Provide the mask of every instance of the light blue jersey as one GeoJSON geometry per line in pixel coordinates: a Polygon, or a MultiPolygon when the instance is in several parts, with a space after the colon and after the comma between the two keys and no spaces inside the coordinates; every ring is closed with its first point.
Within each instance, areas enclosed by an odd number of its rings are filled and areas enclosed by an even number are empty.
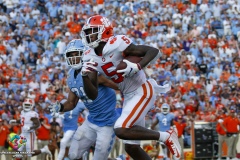
{"type": "Polygon", "coordinates": [[[88,120],[92,123],[96,125],[101,127],[104,126],[113,126],[118,117],[118,115],[115,109],[116,105],[116,95],[114,90],[104,86],[100,85],[98,87],[98,97],[94,100],[89,99],[86,95],[84,91],[83,82],[81,74],[78,74],[75,79],[74,76],[74,69],[70,69],[69,73],[68,71],[68,76],[67,83],[71,91],[81,99],[86,107],[89,111],[88,120]]]}
{"type": "Polygon", "coordinates": [[[156,116],[157,120],[158,118],[159,124],[159,131],[165,132],[165,131],[169,130],[171,126],[171,122],[174,118],[175,117],[174,114],[170,113],[166,114],[161,113],[157,113],[156,116]]]}
{"type": "Polygon", "coordinates": [[[66,132],[68,130],[73,130],[75,131],[78,127],[78,122],[77,124],[79,115],[85,108],[85,106],[82,102],[78,102],[78,103],[74,109],[70,111],[66,112],[64,112],[63,127],[63,131],[66,132]]]}

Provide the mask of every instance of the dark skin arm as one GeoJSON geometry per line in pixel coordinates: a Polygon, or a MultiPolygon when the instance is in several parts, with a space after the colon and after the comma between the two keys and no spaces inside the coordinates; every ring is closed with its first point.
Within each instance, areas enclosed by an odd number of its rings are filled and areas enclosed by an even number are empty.
{"type": "Polygon", "coordinates": [[[83,81],[84,85],[84,90],[89,99],[94,100],[97,98],[98,94],[98,78],[97,73],[96,71],[92,71],[92,72],[87,75],[89,76],[82,76],[83,81]]]}
{"type": "Polygon", "coordinates": [[[138,45],[130,44],[125,50],[124,52],[123,52],[125,56],[134,56],[143,57],[143,58],[139,63],[141,67],[142,68],[143,68],[148,65],[151,61],[152,60],[156,57],[159,51],[159,50],[153,47],[149,46],[142,45],[138,45]]]}
{"type": "MultiPolygon", "coordinates": [[[[159,50],[155,48],[148,46],[142,45],[138,45],[130,44],[123,52],[125,56],[134,56],[143,57],[143,58],[139,63],[141,67],[142,68],[143,68],[149,64],[158,54],[159,50]]],[[[97,84],[98,79],[97,77],[97,73],[93,71],[94,72],[89,73],[88,76],[83,76],[84,88],[86,94],[89,98],[93,100],[96,99],[97,95],[98,95],[97,84]]],[[[104,47],[105,43],[100,43],[99,48],[98,46],[99,50],[95,48],[95,52],[97,53],[101,53],[103,47],[104,47]],[[99,51],[100,49],[101,51],[99,51]]]]}
{"type": "Polygon", "coordinates": [[[63,112],[66,112],[71,110],[74,109],[77,104],[79,100],[79,98],[71,91],[70,90],[67,101],[66,100],[63,104],[64,107],[63,112]]]}
{"type": "MultiPolygon", "coordinates": [[[[66,112],[71,110],[74,109],[77,104],[79,100],[79,98],[71,91],[70,90],[67,101],[63,103],[64,108],[63,112],[66,112]]],[[[95,85],[97,85],[96,89],[98,93],[98,84],[104,85],[104,86],[112,88],[117,90],[118,88],[118,86],[113,82],[102,75],[97,76],[95,77],[98,78],[98,83],[95,85]]],[[[85,76],[85,78],[87,77],[88,79],[88,76],[85,76]]],[[[87,95],[86,91],[85,92],[87,95]]],[[[91,99],[90,96],[89,98],[91,99]]],[[[84,80],[84,77],[83,78],[84,80]]],[[[97,95],[96,96],[97,98],[97,95]]]]}
{"type": "Polygon", "coordinates": [[[38,118],[34,117],[32,117],[31,120],[33,122],[33,126],[30,127],[30,129],[32,129],[37,130],[35,129],[39,128],[40,124],[40,122],[38,118]]]}
{"type": "Polygon", "coordinates": [[[100,84],[113,89],[118,90],[118,86],[116,85],[117,84],[112,81],[108,79],[102,75],[99,75],[98,78],[98,84],[100,84]]]}

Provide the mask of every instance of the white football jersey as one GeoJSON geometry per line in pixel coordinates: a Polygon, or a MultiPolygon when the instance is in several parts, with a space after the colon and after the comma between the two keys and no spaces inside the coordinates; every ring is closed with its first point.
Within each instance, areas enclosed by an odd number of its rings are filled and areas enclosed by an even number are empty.
{"type": "MultiPolygon", "coordinates": [[[[34,111],[30,111],[26,112],[22,110],[21,113],[20,117],[21,119],[21,125],[22,129],[24,127],[32,127],[33,125],[33,121],[30,119],[33,117],[39,118],[39,117],[38,113],[34,111]]],[[[35,130],[31,130],[29,132],[33,131],[35,130]]]]}
{"type": "Polygon", "coordinates": [[[131,77],[124,78],[121,73],[116,73],[116,68],[120,62],[124,59],[123,52],[132,42],[132,40],[126,36],[124,35],[116,35],[118,36],[114,36],[110,37],[103,49],[103,52],[101,56],[96,55],[95,51],[91,48],[87,50],[84,52],[83,61],[88,61],[91,59],[98,63],[97,68],[98,72],[99,72],[107,77],[111,78],[112,81],[118,84],[119,89],[121,90],[123,94],[129,93],[135,91],[140,86],[144,83],[146,82],[146,78],[145,74],[143,70],[141,70],[137,73],[131,77]]]}

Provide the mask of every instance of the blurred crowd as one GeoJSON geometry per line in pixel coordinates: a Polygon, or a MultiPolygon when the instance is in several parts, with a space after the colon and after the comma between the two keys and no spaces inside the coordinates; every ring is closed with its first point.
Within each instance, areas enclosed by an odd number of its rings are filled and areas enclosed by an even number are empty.
{"type": "MultiPolygon", "coordinates": [[[[115,34],[124,34],[130,37],[134,43],[139,45],[143,44],[152,46],[160,49],[163,55],[155,64],[145,69],[147,76],[155,79],[160,85],[169,80],[172,85],[172,90],[165,95],[159,95],[156,104],[156,109],[150,112],[145,119],[148,127],[162,103],[167,102],[171,107],[171,111],[177,116],[183,116],[189,127],[195,120],[213,122],[217,120],[221,111],[227,114],[231,110],[235,110],[236,116],[240,117],[240,53],[239,49],[240,37],[240,0],[0,0],[0,116],[6,122],[13,118],[17,118],[21,107],[22,100],[26,97],[35,99],[36,109],[40,115],[46,117],[50,123],[52,119],[47,106],[66,97],[69,90],[66,83],[68,68],[64,58],[64,50],[69,40],[81,38],[79,33],[86,19],[91,15],[100,14],[109,18],[112,22],[115,34]]],[[[118,92],[117,98],[121,104],[121,97],[118,92]]],[[[190,127],[186,134],[190,136],[190,127]]]]}

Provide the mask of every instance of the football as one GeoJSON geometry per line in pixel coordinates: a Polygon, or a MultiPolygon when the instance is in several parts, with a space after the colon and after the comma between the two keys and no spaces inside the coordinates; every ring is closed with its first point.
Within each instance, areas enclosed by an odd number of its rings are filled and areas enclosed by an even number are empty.
{"type": "MultiPolygon", "coordinates": [[[[133,63],[138,63],[143,59],[141,57],[135,56],[130,56],[123,58],[133,63]]],[[[127,64],[125,62],[121,61],[116,68],[116,70],[121,70],[126,68],[127,66],[127,64]]]]}

